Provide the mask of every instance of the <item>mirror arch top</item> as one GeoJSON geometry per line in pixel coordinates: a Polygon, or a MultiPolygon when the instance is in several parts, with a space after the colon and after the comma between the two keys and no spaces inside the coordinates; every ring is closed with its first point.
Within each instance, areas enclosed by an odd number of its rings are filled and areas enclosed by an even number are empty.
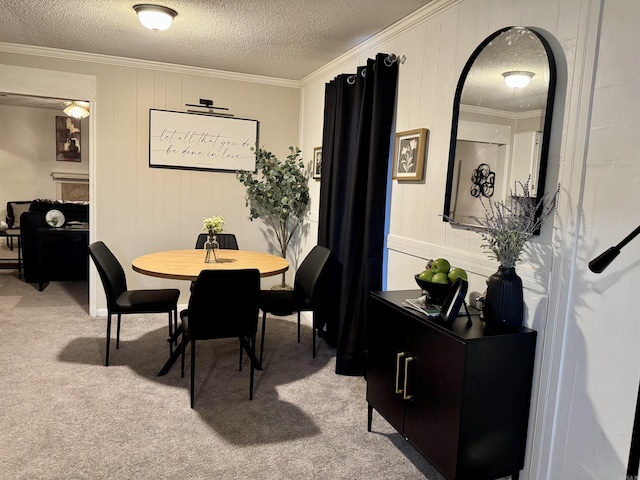
{"type": "Polygon", "coordinates": [[[447,178],[443,216],[445,222],[450,218],[459,224],[478,225],[470,218],[484,216],[484,210],[479,199],[504,200],[516,181],[525,183],[531,173],[531,196],[540,198],[544,195],[550,132],[555,92],[556,74],[555,60],[549,44],[539,32],[530,27],[508,26],[489,35],[472,53],[461,72],[454,98],[447,178]],[[530,82],[525,88],[507,87],[503,74],[510,71],[523,71],[533,73],[530,82]],[[485,178],[484,183],[478,181],[478,177],[485,178]]]}

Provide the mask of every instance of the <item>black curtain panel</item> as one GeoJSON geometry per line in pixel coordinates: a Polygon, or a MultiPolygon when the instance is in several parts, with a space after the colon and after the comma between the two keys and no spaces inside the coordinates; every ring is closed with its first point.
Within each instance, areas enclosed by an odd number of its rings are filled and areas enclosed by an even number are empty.
{"type": "Polygon", "coordinates": [[[365,341],[368,297],[371,290],[381,290],[382,284],[386,191],[393,121],[395,109],[398,66],[387,54],[378,54],[375,60],[369,59],[366,66],[358,68],[357,74],[339,76],[326,85],[322,155],[322,176],[320,198],[318,243],[332,250],[334,263],[330,272],[333,301],[321,313],[321,323],[325,325],[324,335],[327,342],[336,346],[336,373],[347,375],[363,375],[365,367],[365,341]]]}

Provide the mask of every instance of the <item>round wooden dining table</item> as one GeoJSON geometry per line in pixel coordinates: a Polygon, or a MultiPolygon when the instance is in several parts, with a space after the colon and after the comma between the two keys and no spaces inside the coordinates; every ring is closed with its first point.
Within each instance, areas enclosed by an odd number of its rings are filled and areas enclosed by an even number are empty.
{"type": "MultiPolygon", "coordinates": [[[[226,249],[220,249],[217,254],[217,261],[213,263],[205,263],[205,249],[188,249],[156,252],[137,257],[132,262],[132,269],[139,273],[160,278],[195,281],[202,270],[212,269],[221,270],[258,269],[261,277],[272,276],[286,272],[289,267],[288,261],[282,257],[266,253],[250,251],[226,249]]],[[[159,372],[158,376],[165,375],[181,354],[186,345],[180,342],[174,350],[159,372]]],[[[176,327],[169,340],[173,342],[177,340],[182,331],[182,324],[176,327]]],[[[263,370],[255,355],[252,360],[257,364],[256,369],[263,370]]]]}
{"type": "Polygon", "coordinates": [[[205,263],[205,251],[201,249],[187,249],[156,252],[137,257],[132,262],[132,269],[138,273],[161,278],[195,281],[202,270],[210,269],[221,270],[258,269],[261,277],[272,276],[286,272],[289,267],[288,261],[280,256],[259,252],[241,250],[223,249],[218,250],[216,263],[205,263]]]}

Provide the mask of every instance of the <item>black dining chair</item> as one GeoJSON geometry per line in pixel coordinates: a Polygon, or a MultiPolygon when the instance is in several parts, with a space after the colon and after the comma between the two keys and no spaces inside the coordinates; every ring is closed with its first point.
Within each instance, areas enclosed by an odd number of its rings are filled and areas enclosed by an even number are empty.
{"type": "Polygon", "coordinates": [[[173,346],[176,340],[174,332],[177,327],[177,303],[181,291],[177,289],[162,289],[128,290],[125,273],[120,263],[103,241],[98,241],[89,245],[88,249],[100,276],[107,300],[106,358],[105,366],[109,366],[111,323],[112,315],[117,314],[116,350],[119,348],[119,343],[122,314],[168,313],[170,354],[173,354],[173,346]]]}
{"type": "Polygon", "coordinates": [[[312,311],[313,319],[312,329],[313,345],[313,359],[316,355],[316,317],[315,313],[320,303],[322,278],[332,252],[325,247],[317,245],[313,248],[303,261],[296,272],[293,290],[261,290],[260,295],[260,308],[263,313],[260,352],[260,364],[262,362],[265,338],[266,323],[267,313],[281,314],[287,312],[297,312],[298,332],[298,341],[300,343],[301,311],[312,311]]]}
{"type": "Polygon", "coordinates": [[[255,354],[255,342],[258,318],[258,301],[260,289],[260,274],[258,269],[245,269],[243,270],[203,270],[197,278],[186,310],[181,311],[182,333],[181,377],[184,377],[185,349],[187,344],[191,343],[191,360],[190,393],[191,408],[194,408],[194,398],[196,345],[199,340],[230,338],[238,337],[240,343],[240,361],[239,370],[242,371],[243,349],[248,354],[251,363],[250,374],[250,395],[248,399],[253,400],[254,369],[260,369],[255,354]]]}
{"type": "MultiPolygon", "coordinates": [[[[221,233],[216,235],[216,239],[221,249],[228,249],[239,250],[238,243],[235,234],[227,233],[221,233]]],[[[197,249],[204,249],[204,246],[208,238],[208,233],[202,233],[198,235],[195,247],[197,249]]]]}

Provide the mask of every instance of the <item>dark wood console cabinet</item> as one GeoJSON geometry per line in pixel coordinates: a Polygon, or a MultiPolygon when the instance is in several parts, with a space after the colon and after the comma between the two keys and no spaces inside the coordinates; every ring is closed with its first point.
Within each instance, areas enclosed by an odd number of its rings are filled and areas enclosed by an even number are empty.
{"type": "Polygon", "coordinates": [[[367,374],[368,430],[371,431],[373,408],[409,441],[448,479],[493,479],[510,475],[517,479],[524,463],[536,340],[536,332],[523,327],[514,332],[487,332],[479,316],[472,316],[472,324],[468,325],[466,316],[458,317],[451,326],[402,306],[403,299],[420,297],[420,290],[371,292],[367,328],[367,374]]]}

